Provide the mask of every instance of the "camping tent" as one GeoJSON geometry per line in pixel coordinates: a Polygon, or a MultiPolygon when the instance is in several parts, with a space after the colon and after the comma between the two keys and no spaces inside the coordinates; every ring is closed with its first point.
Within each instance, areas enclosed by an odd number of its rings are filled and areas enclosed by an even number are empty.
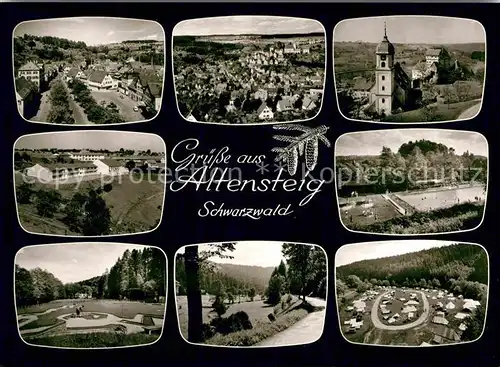
{"type": "Polygon", "coordinates": [[[450,309],[455,309],[456,306],[455,305],[453,302],[449,302],[446,306],[446,309],[452,310],[450,309]]]}

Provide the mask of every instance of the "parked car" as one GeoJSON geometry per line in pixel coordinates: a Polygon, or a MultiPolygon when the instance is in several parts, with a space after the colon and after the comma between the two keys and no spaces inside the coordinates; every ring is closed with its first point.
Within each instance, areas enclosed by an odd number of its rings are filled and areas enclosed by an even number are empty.
{"type": "Polygon", "coordinates": [[[139,110],[137,106],[134,106],[133,110],[136,112],[139,110]]]}

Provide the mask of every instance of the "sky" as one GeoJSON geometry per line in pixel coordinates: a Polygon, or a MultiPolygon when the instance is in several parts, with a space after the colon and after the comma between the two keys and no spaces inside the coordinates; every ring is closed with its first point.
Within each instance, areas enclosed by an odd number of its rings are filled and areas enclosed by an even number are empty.
{"type": "MultiPolygon", "coordinates": [[[[243,242],[236,242],[234,252],[226,252],[226,254],[232,256],[234,259],[221,259],[217,257],[210,258],[210,261],[217,263],[224,263],[242,265],[268,267],[277,267],[282,260],[284,260],[282,253],[282,242],[260,241],[245,241],[243,242]]],[[[199,252],[209,249],[211,245],[199,245],[199,252]]],[[[184,253],[184,247],[177,252],[180,253],[184,253]]]]}
{"type": "Polygon", "coordinates": [[[480,23],[465,19],[441,17],[427,17],[406,16],[402,17],[376,17],[351,19],[343,21],[336,26],[334,34],[334,42],[338,42],[359,41],[371,43],[378,43],[383,39],[384,33],[384,22],[387,22],[387,32],[388,38],[392,43],[415,44],[445,44],[468,43],[485,43],[486,41],[484,29],[480,23]]]}
{"type": "Polygon", "coordinates": [[[324,28],[319,22],[310,19],[270,16],[230,16],[226,17],[203,18],[183,21],[179,23],[174,27],[173,34],[175,36],[189,35],[193,36],[212,35],[256,34],[294,34],[320,32],[324,34],[324,28]]]}
{"type": "Polygon", "coordinates": [[[107,149],[111,151],[115,151],[121,148],[135,150],[150,150],[156,152],[165,152],[164,142],[158,135],[132,132],[108,131],[71,131],[65,132],[35,134],[21,137],[15,145],[15,149],[39,149],[46,148],[69,149],[107,149]]]}
{"type": "Polygon", "coordinates": [[[110,269],[123,254],[127,249],[132,250],[134,249],[141,250],[148,246],[118,243],[77,243],[45,245],[23,247],[17,254],[15,260],[15,264],[29,270],[33,269],[38,267],[51,273],[65,284],[85,280],[93,277],[102,275],[106,269],[110,269]]]}
{"type": "Polygon", "coordinates": [[[400,255],[419,251],[437,247],[449,246],[457,242],[446,241],[424,240],[395,240],[391,241],[369,242],[352,244],[343,246],[337,251],[335,258],[335,267],[337,267],[359,261],[400,255]]]}
{"type": "Polygon", "coordinates": [[[111,18],[106,17],[100,18],[94,18],[76,17],[74,18],[59,18],[37,21],[29,21],[19,24],[14,31],[14,37],[21,36],[25,34],[29,34],[39,36],[52,36],[77,41],[82,41],[91,46],[103,44],[116,43],[128,40],[152,40],[163,41],[165,40],[163,29],[158,23],[152,21],[131,19],[111,18]]]}
{"type": "Polygon", "coordinates": [[[383,146],[387,146],[395,153],[403,143],[424,139],[443,144],[454,149],[459,156],[467,150],[476,155],[488,156],[488,143],[480,133],[452,130],[426,129],[395,129],[393,130],[383,130],[351,133],[341,136],[336,143],[335,152],[335,156],[358,155],[380,155],[383,146]]]}

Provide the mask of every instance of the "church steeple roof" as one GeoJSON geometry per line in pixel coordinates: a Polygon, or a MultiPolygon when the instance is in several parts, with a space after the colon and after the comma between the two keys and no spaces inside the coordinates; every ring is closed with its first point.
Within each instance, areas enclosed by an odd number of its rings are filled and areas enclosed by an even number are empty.
{"type": "Polygon", "coordinates": [[[387,29],[386,22],[384,22],[384,35],[383,39],[378,45],[376,49],[376,54],[380,54],[393,55],[395,54],[395,48],[392,44],[388,39],[387,34],[387,29]]]}

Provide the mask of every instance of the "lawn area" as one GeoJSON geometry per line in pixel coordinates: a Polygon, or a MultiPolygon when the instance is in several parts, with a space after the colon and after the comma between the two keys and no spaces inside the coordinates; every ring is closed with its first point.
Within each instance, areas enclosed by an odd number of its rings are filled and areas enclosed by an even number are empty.
{"type": "MultiPolygon", "coordinates": [[[[241,311],[245,311],[249,316],[251,322],[253,323],[258,320],[267,319],[267,315],[273,311],[273,307],[266,304],[261,300],[251,301],[242,299],[242,303],[237,303],[230,305],[223,317],[227,317],[234,313],[241,311]]],[[[187,339],[188,316],[187,296],[177,296],[178,316],[178,320],[182,335],[187,339]]],[[[203,315],[203,322],[208,323],[213,319],[217,317],[217,315],[211,306],[211,296],[207,295],[202,295],[203,315]]]]}
{"type": "MultiPolygon", "coordinates": [[[[164,317],[165,311],[165,305],[157,304],[151,304],[139,302],[104,300],[86,300],[82,303],[79,300],[77,304],[84,304],[84,312],[108,313],[119,317],[131,319],[138,314],[143,314],[164,317]]],[[[57,317],[69,313],[75,312],[75,308],[71,307],[67,307],[52,311],[41,315],[37,315],[38,319],[23,326],[22,330],[54,325],[58,322],[57,317]]],[[[48,303],[32,307],[17,310],[18,315],[26,315],[35,314],[67,305],[73,305],[76,300],[62,300],[48,303]]]]}
{"type": "MultiPolygon", "coordinates": [[[[69,199],[77,192],[83,192],[91,188],[97,188],[108,183],[112,183],[112,190],[101,195],[110,209],[112,220],[111,234],[132,233],[147,231],[152,229],[158,224],[161,217],[164,198],[165,184],[153,175],[151,180],[145,179],[140,180],[139,174],[131,176],[127,175],[115,177],[113,181],[108,179],[101,183],[100,179],[57,185],[34,184],[36,189],[56,189],[64,199],[69,199]]],[[[62,221],[64,214],[60,212],[55,214],[53,218],[47,218],[37,215],[34,204],[18,204],[19,218],[22,226],[30,232],[69,235],[76,235],[62,221]]],[[[21,184],[21,180],[16,178],[16,185],[21,184]]]]}
{"type": "Polygon", "coordinates": [[[357,204],[352,208],[348,210],[341,210],[340,214],[342,222],[348,227],[353,223],[363,226],[385,221],[402,215],[396,210],[395,206],[388,201],[384,199],[381,195],[377,194],[378,195],[372,195],[360,196],[356,198],[357,204]],[[359,202],[372,199],[373,207],[366,209],[361,206],[359,202]],[[369,210],[373,212],[374,216],[367,216],[362,213],[366,210],[369,210]]]}
{"type": "MultiPolygon", "coordinates": [[[[271,337],[288,328],[314,311],[314,307],[308,307],[295,296],[286,295],[282,297],[282,302],[274,307],[266,304],[261,300],[249,301],[230,305],[223,317],[226,318],[240,311],[247,313],[252,324],[251,329],[232,332],[228,334],[224,334],[217,333],[208,339],[203,343],[210,345],[237,346],[251,346],[271,337]],[[276,319],[272,322],[268,319],[268,315],[274,312],[276,319]]],[[[187,329],[188,317],[187,300],[187,296],[178,296],[177,298],[179,327],[184,338],[188,339],[187,329]]],[[[204,296],[203,303],[203,322],[207,324],[218,316],[212,310],[208,296],[204,296]]]]}
{"type": "Polygon", "coordinates": [[[103,348],[108,347],[131,346],[149,344],[153,343],[159,339],[159,335],[135,334],[128,335],[117,333],[103,333],[74,334],[43,337],[22,337],[27,343],[44,346],[53,346],[69,348],[103,348]]]}
{"type": "MultiPolygon", "coordinates": [[[[457,119],[461,113],[479,102],[476,100],[469,100],[471,101],[466,101],[448,104],[436,104],[435,117],[437,118],[433,121],[452,121],[457,119]]],[[[424,108],[404,112],[386,117],[383,121],[386,122],[398,122],[402,123],[406,122],[410,123],[415,122],[427,122],[426,114],[424,112],[424,108]]]]}
{"type": "Polygon", "coordinates": [[[378,315],[379,319],[383,324],[390,325],[401,325],[412,322],[418,319],[423,312],[423,305],[421,293],[417,291],[410,289],[406,290],[400,289],[396,289],[393,298],[385,297],[387,296],[382,297],[380,304],[385,300],[390,300],[390,302],[386,304],[386,309],[390,311],[390,314],[383,315],[379,306],[378,310],[378,315]],[[408,317],[408,313],[403,313],[402,311],[406,306],[404,304],[411,300],[410,296],[413,292],[417,295],[413,300],[419,303],[414,305],[408,305],[415,307],[417,311],[413,312],[413,316],[410,320],[408,317]],[[384,319],[384,316],[392,317],[395,313],[400,315],[393,324],[384,319]]]}

